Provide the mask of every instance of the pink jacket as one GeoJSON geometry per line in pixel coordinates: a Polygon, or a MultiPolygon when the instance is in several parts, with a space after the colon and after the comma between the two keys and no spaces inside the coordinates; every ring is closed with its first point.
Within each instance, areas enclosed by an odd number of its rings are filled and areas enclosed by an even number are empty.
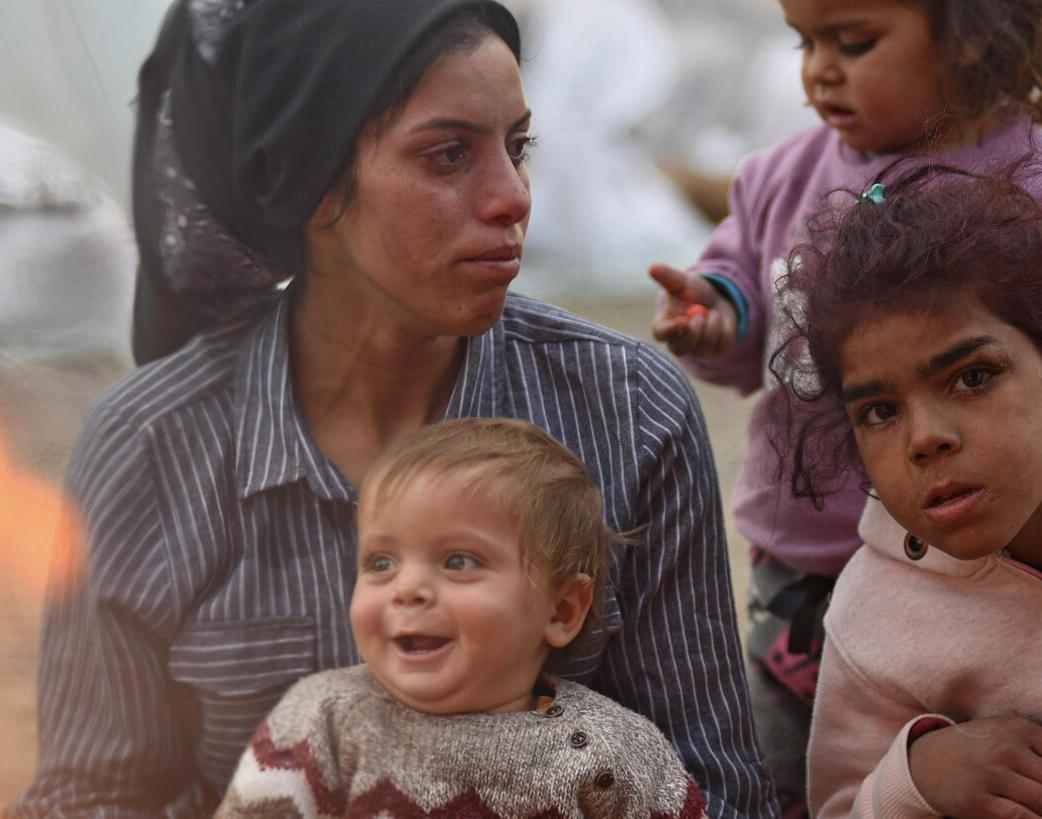
{"type": "Polygon", "coordinates": [[[939,715],[955,722],[1013,713],[1042,719],[1042,574],[999,554],[964,562],[931,548],[917,561],[905,554],[905,533],[876,500],[869,500],[858,530],[865,543],[840,575],[825,622],[827,637],[814,711],[808,759],[811,816],[910,819],[939,816],[919,794],[908,771],[908,730],[922,716],[939,715]]]}

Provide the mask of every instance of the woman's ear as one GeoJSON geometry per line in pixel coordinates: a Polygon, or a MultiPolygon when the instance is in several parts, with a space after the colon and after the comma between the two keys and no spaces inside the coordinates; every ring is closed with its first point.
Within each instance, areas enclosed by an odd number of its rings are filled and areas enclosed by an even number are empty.
{"type": "Polygon", "coordinates": [[[306,224],[308,228],[326,228],[334,222],[342,208],[342,193],[337,185],[332,185],[324,194],[306,224]]]}
{"type": "Polygon", "coordinates": [[[554,595],[555,606],[551,618],[544,631],[544,639],[552,648],[560,648],[569,644],[580,633],[593,601],[593,586],[592,579],[584,573],[577,573],[558,587],[554,595]]]}

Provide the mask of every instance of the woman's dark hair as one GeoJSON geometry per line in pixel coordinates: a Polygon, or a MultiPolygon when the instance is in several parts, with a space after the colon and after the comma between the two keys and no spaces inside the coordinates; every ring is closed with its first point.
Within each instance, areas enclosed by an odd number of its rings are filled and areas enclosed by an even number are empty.
{"type": "Polygon", "coordinates": [[[787,340],[771,359],[771,370],[787,389],[775,390],[770,405],[771,437],[780,462],[791,465],[791,488],[794,496],[810,498],[819,509],[825,496],[836,489],[851,470],[861,470],[853,434],[842,401],[841,345],[856,327],[876,314],[894,311],[926,313],[968,289],[997,317],[1026,334],[1042,350],[1042,209],[1018,182],[1037,173],[1025,159],[996,178],[981,178],[953,170],[928,167],[898,179],[873,198],[863,197],[851,207],[848,198],[840,215],[815,221],[812,242],[798,246],[790,256],[781,302],[789,331],[787,340]]]}
{"type": "MultiPolygon", "coordinates": [[[[465,6],[448,15],[436,26],[426,33],[424,37],[408,54],[374,98],[365,118],[367,123],[375,123],[380,127],[387,125],[400,112],[423,77],[444,57],[460,52],[475,49],[490,35],[499,36],[511,49],[516,59],[520,62],[520,53],[510,30],[504,26],[504,17],[489,6],[465,6]]],[[[341,197],[340,215],[346,207],[353,193],[357,156],[357,141],[346,154],[337,182],[341,197]]]]}
{"type": "Polygon", "coordinates": [[[944,74],[953,84],[954,99],[949,100],[952,115],[960,118],[973,119],[1009,107],[1026,106],[1036,121],[1042,120],[1042,0],[908,0],[923,9],[929,19],[934,37],[945,56],[944,74]]]}

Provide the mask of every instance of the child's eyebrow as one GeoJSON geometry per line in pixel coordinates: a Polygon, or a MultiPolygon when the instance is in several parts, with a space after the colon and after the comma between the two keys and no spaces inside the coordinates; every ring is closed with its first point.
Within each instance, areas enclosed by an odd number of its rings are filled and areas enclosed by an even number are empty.
{"type": "Polygon", "coordinates": [[[925,376],[930,376],[956,363],[983,346],[996,343],[996,338],[989,336],[980,336],[961,341],[946,351],[932,357],[925,366],[920,368],[920,373],[925,376]]]}
{"type": "MultiPolygon", "coordinates": [[[[964,340],[959,342],[949,349],[934,356],[924,365],[918,368],[919,373],[925,377],[933,375],[947,368],[968,356],[983,346],[996,343],[996,339],[991,336],[980,336],[964,340]]],[[[843,389],[841,397],[844,404],[875,395],[886,391],[887,387],[884,381],[874,380],[865,383],[853,385],[843,389]]]]}
{"type": "Polygon", "coordinates": [[[844,389],[841,396],[842,400],[844,404],[848,403],[880,393],[885,391],[885,385],[883,381],[876,380],[852,386],[844,389]]]}

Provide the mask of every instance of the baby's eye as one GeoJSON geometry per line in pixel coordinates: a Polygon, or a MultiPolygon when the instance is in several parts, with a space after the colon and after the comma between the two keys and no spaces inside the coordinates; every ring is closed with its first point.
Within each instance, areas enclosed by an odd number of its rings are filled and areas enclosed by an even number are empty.
{"type": "Polygon", "coordinates": [[[526,134],[515,139],[508,145],[508,152],[514,164],[519,165],[524,164],[530,157],[532,150],[537,143],[537,138],[526,134]]]}
{"type": "Polygon", "coordinates": [[[376,573],[381,573],[391,571],[394,567],[394,562],[392,558],[385,554],[374,554],[366,558],[364,565],[365,571],[376,573]]]}
{"type": "Polygon", "coordinates": [[[468,554],[457,552],[449,555],[446,559],[444,564],[446,569],[453,571],[463,571],[476,569],[480,567],[480,562],[474,557],[468,554]]]}
{"type": "Polygon", "coordinates": [[[813,51],[813,41],[808,37],[800,37],[800,38],[795,49],[807,52],[813,51]]]}
{"type": "Polygon", "coordinates": [[[876,45],[876,39],[871,38],[869,39],[861,40],[854,42],[839,42],[839,49],[840,53],[847,56],[859,56],[871,50],[876,45]]]}
{"type": "Polygon", "coordinates": [[[893,403],[885,402],[878,402],[865,406],[858,415],[859,423],[865,426],[877,426],[885,423],[897,415],[897,408],[893,403]]]}

